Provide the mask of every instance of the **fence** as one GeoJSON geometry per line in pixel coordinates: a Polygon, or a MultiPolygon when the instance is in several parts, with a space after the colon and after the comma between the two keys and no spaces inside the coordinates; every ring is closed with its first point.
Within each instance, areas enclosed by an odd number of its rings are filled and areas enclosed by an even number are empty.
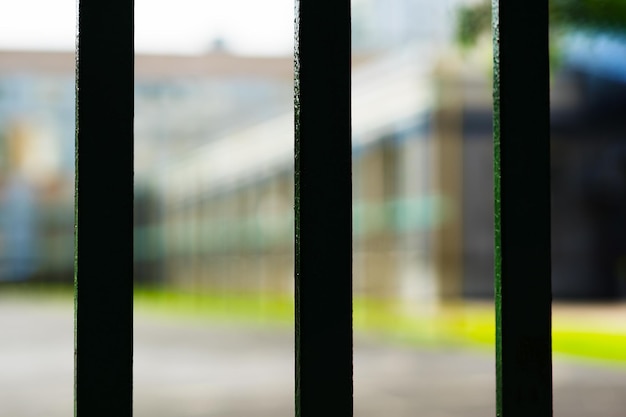
{"type": "MultiPolygon", "coordinates": [[[[132,356],[133,82],[133,1],[115,0],[106,3],[79,1],[77,72],[76,227],[75,277],[76,287],[76,351],[75,414],[79,416],[132,416],[132,356]]],[[[352,416],[352,342],[350,108],[350,0],[296,1],[295,177],[296,299],[296,416],[352,416]]],[[[494,0],[495,108],[496,294],[497,314],[497,415],[502,416],[552,415],[550,316],[550,243],[548,41],[548,7],[545,1],[499,3],[494,0]]]]}

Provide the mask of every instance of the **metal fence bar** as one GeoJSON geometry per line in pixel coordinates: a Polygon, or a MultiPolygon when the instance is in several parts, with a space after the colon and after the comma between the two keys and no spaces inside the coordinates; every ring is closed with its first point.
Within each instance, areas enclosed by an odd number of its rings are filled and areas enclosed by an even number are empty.
{"type": "Polygon", "coordinates": [[[132,358],[133,342],[132,333],[133,277],[133,101],[134,65],[133,27],[133,0],[113,0],[104,2],[80,0],[78,14],[77,70],[76,75],[77,104],[75,225],[75,415],[81,417],[123,417],[132,415],[132,358]]]}
{"type": "Polygon", "coordinates": [[[352,395],[352,234],[351,139],[351,87],[350,0],[296,0],[295,101],[295,242],[296,399],[296,416],[310,417],[327,416],[351,416],[353,408],[352,395]]]}
{"type": "Polygon", "coordinates": [[[551,322],[550,181],[548,22],[548,0],[512,1],[493,0],[494,58],[494,137],[496,258],[497,398],[497,415],[501,417],[528,416],[543,417],[552,416],[551,322]]]}

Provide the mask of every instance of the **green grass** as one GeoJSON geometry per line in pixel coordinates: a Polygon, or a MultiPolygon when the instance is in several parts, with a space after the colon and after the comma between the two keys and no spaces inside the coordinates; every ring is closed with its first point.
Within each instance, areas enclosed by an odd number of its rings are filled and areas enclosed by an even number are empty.
{"type": "MultiPolygon", "coordinates": [[[[438,313],[427,315],[408,314],[399,308],[396,303],[356,298],[353,307],[355,331],[378,335],[393,342],[423,346],[462,346],[493,350],[495,342],[495,320],[492,307],[488,305],[470,306],[460,305],[445,307],[438,313]]],[[[185,317],[191,319],[266,325],[293,326],[293,302],[289,297],[276,295],[260,296],[248,294],[198,294],[170,292],[164,293],[146,290],[136,290],[135,303],[137,311],[155,313],[167,316],[185,317]]],[[[603,360],[626,364],[626,330],[593,327],[589,323],[578,325],[567,320],[553,319],[553,350],[556,355],[565,355],[588,359],[603,360]]]]}
{"type": "Polygon", "coordinates": [[[214,293],[208,293],[198,294],[190,292],[174,291],[165,291],[149,289],[136,289],[134,297],[135,311],[141,314],[158,315],[162,317],[183,318],[188,320],[221,322],[272,325],[289,325],[293,320],[293,303],[288,297],[282,296],[260,297],[256,294],[214,293]]]}
{"type": "MultiPolygon", "coordinates": [[[[443,346],[463,346],[493,351],[495,342],[495,322],[492,305],[459,304],[448,306],[433,314],[409,314],[396,303],[359,298],[355,298],[353,310],[355,332],[377,335],[392,342],[420,346],[438,347],[443,346]]],[[[240,293],[212,293],[200,294],[178,291],[165,291],[138,287],[135,291],[135,310],[138,315],[156,316],[163,319],[266,326],[293,328],[293,298],[283,295],[263,295],[240,293]]],[[[592,321],[579,321],[571,317],[555,315],[553,319],[553,350],[555,354],[626,365],[626,326],[616,327],[592,321]]],[[[73,288],[66,286],[39,286],[33,287],[5,286],[1,289],[3,296],[20,296],[37,297],[43,301],[71,301],[73,288]]]]}
{"type": "Polygon", "coordinates": [[[558,353],[593,359],[606,360],[614,362],[620,362],[626,365],[626,334],[612,334],[599,332],[595,332],[591,330],[583,331],[562,331],[557,329],[553,334],[553,350],[558,353]]]}
{"type": "MultiPolygon", "coordinates": [[[[601,326],[596,322],[586,322],[576,323],[570,317],[557,315],[553,317],[552,330],[552,346],[555,356],[566,356],[594,360],[617,362],[626,366],[626,327],[614,328],[605,325],[601,326]]],[[[461,344],[493,348],[495,344],[495,318],[493,312],[483,307],[458,313],[455,317],[440,322],[443,333],[461,344]]]]}

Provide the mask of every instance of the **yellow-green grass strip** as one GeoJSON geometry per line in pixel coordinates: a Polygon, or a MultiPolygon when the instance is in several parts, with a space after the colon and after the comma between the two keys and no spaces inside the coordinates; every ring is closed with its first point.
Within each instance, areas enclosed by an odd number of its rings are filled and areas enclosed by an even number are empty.
{"type": "MultiPolygon", "coordinates": [[[[355,297],[353,310],[355,332],[377,335],[393,342],[423,346],[457,345],[482,349],[493,349],[495,341],[495,320],[493,304],[485,303],[459,303],[437,307],[429,313],[409,313],[404,306],[394,301],[384,301],[355,297]]],[[[261,295],[254,293],[177,291],[140,287],[135,290],[135,313],[141,315],[156,316],[160,319],[202,321],[252,325],[275,326],[289,328],[293,327],[293,301],[291,296],[283,294],[267,294],[261,295]]],[[[554,307],[553,319],[552,344],[554,354],[620,363],[626,366],[626,321],[616,316],[619,312],[596,315],[585,315],[586,305],[563,310],[554,307]]],[[[19,285],[3,285],[3,297],[27,297],[38,302],[71,302],[72,288],[67,286],[38,284],[25,286],[19,285]]]]}
{"type": "MultiPolygon", "coordinates": [[[[410,314],[395,302],[366,299],[355,297],[353,306],[355,332],[374,334],[399,342],[424,346],[459,345],[493,349],[495,341],[495,317],[492,305],[463,303],[440,307],[430,314],[410,314]]],[[[293,322],[293,302],[290,297],[283,295],[269,295],[222,293],[201,294],[137,290],[135,297],[136,311],[148,311],[190,318],[257,324],[291,326],[293,322]]],[[[555,315],[553,319],[553,350],[555,354],[571,355],[584,358],[626,362],[626,326],[616,327],[590,320],[578,322],[564,313],[555,315]]]]}

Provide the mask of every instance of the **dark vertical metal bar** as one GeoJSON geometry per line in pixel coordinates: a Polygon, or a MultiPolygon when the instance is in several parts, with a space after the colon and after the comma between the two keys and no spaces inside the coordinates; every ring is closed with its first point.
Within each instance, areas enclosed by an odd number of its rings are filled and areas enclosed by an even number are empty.
{"type": "Polygon", "coordinates": [[[296,390],[296,415],[304,417],[333,416],[352,416],[352,237],[351,134],[351,87],[350,0],[296,0],[295,101],[295,252],[296,390]]]}
{"type": "Polygon", "coordinates": [[[132,415],[132,380],[133,230],[133,87],[134,79],[133,0],[112,0],[104,2],[80,0],[78,14],[77,79],[76,187],[75,300],[75,415],[81,417],[123,417],[132,415]]]}
{"type": "Polygon", "coordinates": [[[552,416],[551,321],[551,283],[549,105],[548,18],[548,0],[512,1],[493,0],[494,56],[494,133],[496,261],[497,393],[497,415],[503,417],[530,416],[543,417],[552,416]]]}

